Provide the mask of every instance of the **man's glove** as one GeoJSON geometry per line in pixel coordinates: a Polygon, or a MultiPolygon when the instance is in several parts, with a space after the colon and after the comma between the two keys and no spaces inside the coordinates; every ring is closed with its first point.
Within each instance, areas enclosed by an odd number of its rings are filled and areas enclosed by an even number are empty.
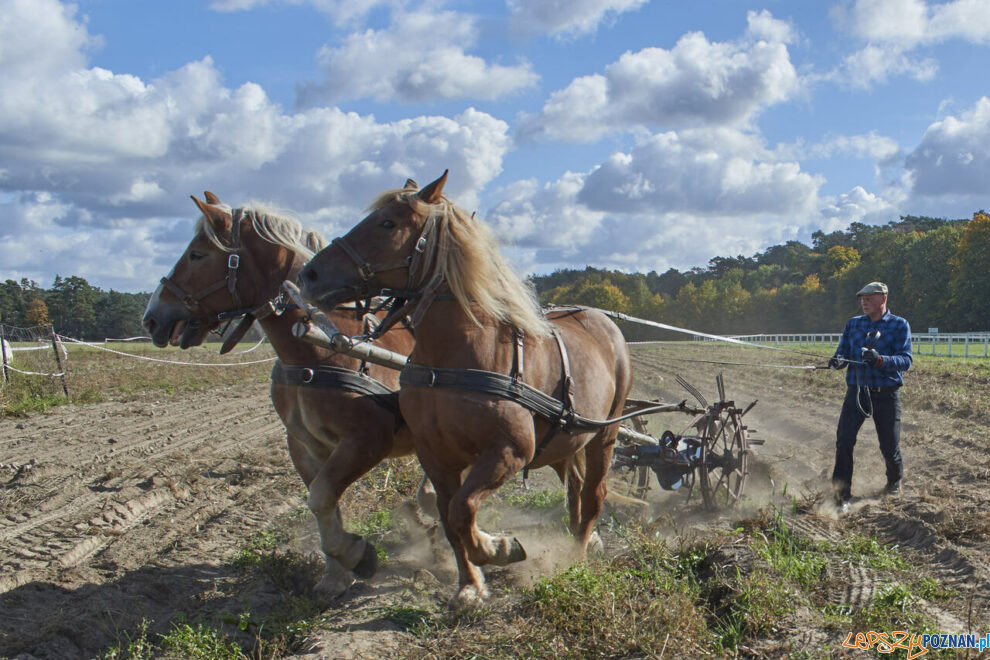
{"type": "Polygon", "coordinates": [[[847,362],[845,359],[838,356],[832,356],[828,361],[828,368],[834,370],[842,369],[847,366],[847,362]]]}
{"type": "Polygon", "coordinates": [[[882,357],[876,349],[863,347],[862,350],[862,360],[868,365],[874,367],[879,367],[882,363],[882,357]]]}

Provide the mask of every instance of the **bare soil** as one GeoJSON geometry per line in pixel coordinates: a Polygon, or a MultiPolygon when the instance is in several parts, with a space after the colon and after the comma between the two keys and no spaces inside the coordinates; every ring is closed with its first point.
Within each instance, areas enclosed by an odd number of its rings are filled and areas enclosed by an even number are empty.
{"type": "MultiPolygon", "coordinates": [[[[266,385],[252,382],[202,391],[139,396],[136,400],[63,407],[26,418],[0,419],[0,657],[93,658],[138,640],[143,621],[152,642],[182,621],[219,621],[226,634],[264,657],[374,657],[424,654],[423,647],[397,613],[436,606],[454,593],[455,572],[442,547],[436,552],[416,525],[400,525],[377,576],[358,583],[339,601],[314,605],[310,588],[320,569],[314,525],[305,507],[305,491],[285,452],[283,430],[268,401],[266,385]],[[285,621],[294,617],[313,623],[268,642],[259,622],[285,621]],[[276,538],[282,564],[244,569],[243,554],[275,559],[274,550],[257,539],[276,538]]],[[[724,370],[729,396],[739,404],[760,400],[745,418],[766,444],[757,447],[744,509],[718,515],[704,514],[697,500],[655,490],[649,497],[651,513],[667,520],[670,535],[702,534],[731,526],[770,503],[782,508],[796,531],[811,538],[828,539],[859,532],[898,547],[920,576],[930,576],[958,594],[947,601],[925,605],[944,632],[961,632],[974,622],[982,635],[990,618],[990,444],[986,419],[933,405],[912,394],[912,379],[907,380],[902,447],[907,474],[900,497],[882,498],[883,465],[869,421],[859,435],[852,512],[838,518],[827,495],[842,388],[841,374],[684,362],[680,358],[719,359],[710,348],[671,354],[655,347],[635,347],[638,381],[633,395],[675,401],[689,397],[672,378],[680,373],[714,400],[714,373],[724,370]]],[[[486,513],[486,526],[512,529],[531,553],[528,562],[487,572],[495,599],[512,599],[537,576],[553,568],[558,545],[546,535],[546,521],[524,519],[515,512],[500,512],[497,501],[486,513]]],[[[866,604],[879,588],[875,574],[852,566],[845,574],[828,576],[832,601],[854,607],[866,604]]],[[[366,516],[380,500],[384,477],[410,467],[397,464],[356,486],[344,510],[349,519],[366,516]]],[[[823,630],[794,630],[811,648],[838,641],[823,630]]],[[[678,427],[679,418],[653,418],[652,432],[678,427]]],[[[621,545],[603,524],[606,552],[621,545]]],[[[615,503],[604,517],[628,515],[628,508],[615,503]]],[[[550,473],[535,476],[539,484],[554,485],[550,473]]],[[[948,387],[968,387],[965,376],[948,387]]],[[[522,493],[516,480],[506,489],[522,493]]],[[[614,490],[624,488],[617,474],[614,490]]]]}

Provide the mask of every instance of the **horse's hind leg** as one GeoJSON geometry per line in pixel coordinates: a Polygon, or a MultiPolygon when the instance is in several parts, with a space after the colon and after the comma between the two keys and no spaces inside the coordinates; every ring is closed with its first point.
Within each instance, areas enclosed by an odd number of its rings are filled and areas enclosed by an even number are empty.
{"type": "Polygon", "coordinates": [[[585,479],[581,494],[581,519],[575,534],[575,538],[580,559],[585,556],[589,542],[593,537],[597,538],[597,543],[601,544],[594,527],[601,513],[607,490],[606,477],[611,461],[618,425],[614,425],[599,432],[584,448],[586,460],[585,479]]]}

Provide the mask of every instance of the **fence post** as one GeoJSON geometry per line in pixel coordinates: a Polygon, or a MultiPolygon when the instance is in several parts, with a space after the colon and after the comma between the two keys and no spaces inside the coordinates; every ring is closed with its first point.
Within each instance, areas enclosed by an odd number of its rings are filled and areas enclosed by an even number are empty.
{"type": "Polygon", "coordinates": [[[2,381],[5,383],[9,381],[8,367],[6,345],[5,335],[3,325],[0,323],[0,353],[2,353],[2,381]]]}
{"type": "Polygon", "coordinates": [[[69,399],[69,395],[65,373],[62,363],[61,357],[59,353],[57,336],[52,325],[51,330],[52,345],[55,358],[60,375],[64,393],[67,400],[69,399]]]}

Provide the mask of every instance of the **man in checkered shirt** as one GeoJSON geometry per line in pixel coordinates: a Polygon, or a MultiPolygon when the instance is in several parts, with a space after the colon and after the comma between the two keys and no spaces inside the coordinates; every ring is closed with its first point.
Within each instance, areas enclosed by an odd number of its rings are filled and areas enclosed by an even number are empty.
{"type": "Polygon", "coordinates": [[[903,469],[899,441],[901,422],[901,404],[899,390],[903,383],[901,372],[909,370],[912,364],[910,325],[906,320],[889,312],[887,308],[888,287],[883,282],[871,282],[858,292],[863,315],[854,317],[847,322],[835,354],[828,362],[832,369],[848,368],[846,376],[847,389],[837,428],[836,454],[832,483],[837,506],[843,512],[849,508],[853,467],[853,451],[859,430],[867,417],[872,416],[877,431],[880,449],[886,463],[887,482],[883,493],[890,495],[899,494],[903,469]]]}

